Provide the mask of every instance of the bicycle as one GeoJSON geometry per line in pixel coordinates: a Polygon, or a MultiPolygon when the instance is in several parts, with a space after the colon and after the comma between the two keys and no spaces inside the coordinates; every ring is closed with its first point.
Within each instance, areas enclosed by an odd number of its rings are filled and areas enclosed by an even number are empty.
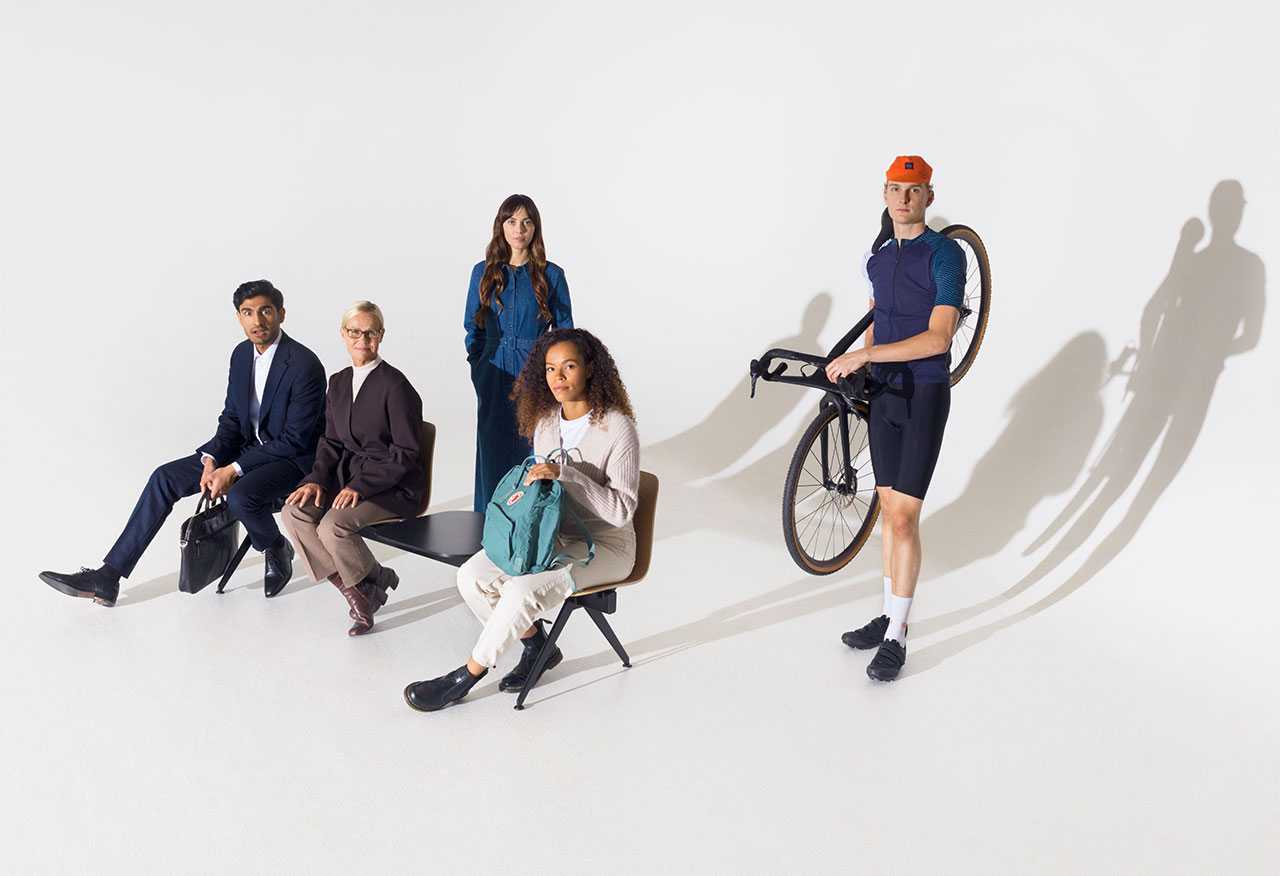
{"type": "MultiPolygon", "coordinates": [[[[825,390],[818,413],[801,436],[788,467],[782,501],[783,538],[794,562],[811,575],[829,575],[844,568],[858,553],[871,535],[880,510],[869,450],[869,416],[874,397],[884,389],[865,368],[832,384],[825,376],[825,367],[832,359],[846,352],[873,322],[874,313],[870,311],[823,356],[775,348],[750,361],[751,397],[755,396],[757,379],[825,390]],[[799,374],[787,374],[791,362],[799,363],[799,374]]],[[[965,225],[950,225],[940,233],[960,244],[966,256],[966,279],[960,319],[952,339],[950,385],[955,386],[972,367],[985,336],[990,312],[991,279],[988,255],[978,234],[965,225]]]]}

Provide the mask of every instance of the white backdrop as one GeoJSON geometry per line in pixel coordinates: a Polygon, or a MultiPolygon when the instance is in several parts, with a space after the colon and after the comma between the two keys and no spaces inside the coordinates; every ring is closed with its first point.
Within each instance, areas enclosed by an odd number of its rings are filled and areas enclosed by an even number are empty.
{"type": "MultiPolygon", "coordinates": [[[[286,293],[287,329],[334,370],[345,365],[335,321],[355,297],[378,301],[389,320],[384,356],[413,379],[440,434],[436,452],[436,503],[465,500],[473,478],[474,400],[463,356],[461,319],[469,269],[482,255],[497,204],[512,191],[530,194],[541,208],[548,256],[566,269],[576,320],[610,344],[633,394],[643,439],[674,497],[706,496],[696,524],[673,512],[658,534],[694,558],[699,528],[723,515],[758,515],[761,529],[721,527],[722,534],[780,556],[776,495],[786,451],[814,399],[777,386],[745,401],[746,362],[781,338],[821,348],[837,339],[866,306],[855,264],[876,228],[882,172],[896,153],[921,153],[935,166],[933,219],[972,225],[988,244],[996,284],[988,342],[956,396],[943,457],[926,510],[951,506],[974,539],[1000,528],[979,556],[1009,558],[1011,581],[1036,564],[1019,557],[1086,479],[1111,434],[1136,443],[1120,466],[1139,490],[1164,417],[1204,423],[1163,478],[1156,509],[1123,519],[1134,490],[1099,511],[1120,535],[1094,562],[1119,560],[1102,609],[1197,618],[1197,600],[1233,606],[1197,621],[1229,625],[1236,661],[1276,668],[1276,657],[1248,636],[1273,631],[1272,560],[1280,406],[1275,311],[1247,269],[1250,252],[1274,272],[1280,205],[1278,67],[1271,35],[1236,2],[1165,6],[920,3],[909,5],[686,3],[607,4],[233,3],[5,3],[0,26],[0,271],[5,327],[0,353],[10,586],[30,595],[36,570],[99,562],[153,466],[189,451],[211,434],[225,388],[227,354],[241,337],[229,300],[237,283],[266,276],[286,293]],[[1137,340],[1143,308],[1170,272],[1198,319],[1232,318],[1260,327],[1260,345],[1227,360],[1206,413],[1182,398],[1179,356],[1166,357],[1129,432],[1123,377],[1098,388],[1099,368],[1137,340]],[[1218,249],[1171,270],[1184,223],[1209,217],[1209,194],[1224,180],[1239,180],[1246,202],[1234,245],[1219,223],[1218,249]],[[695,487],[724,472],[750,472],[748,500],[729,509],[695,487]]],[[[134,576],[140,582],[173,572],[173,520],[134,576]]],[[[1223,358],[1184,326],[1186,373],[1212,373],[1223,358]]],[[[1095,569],[1060,594],[1100,592],[1095,569]]],[[[1276,707],[1255,704],[1251,718],[1275,727],[1276,707]]],[[[37,613],[67,609],[40,591],[37,613]]],[[[767,583],[723,580],[746,593],[767,583]]],[[[945,534],[926,520],[925,544],[945,534]]]]}

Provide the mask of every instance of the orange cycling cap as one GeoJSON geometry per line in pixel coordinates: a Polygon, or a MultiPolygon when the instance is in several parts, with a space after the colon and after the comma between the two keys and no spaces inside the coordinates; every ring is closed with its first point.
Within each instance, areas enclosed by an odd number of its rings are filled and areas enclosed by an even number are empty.
{"type": "Polygon", "coordinates": [[[916,155],[897,156],[886,172],[887,181],[918,183],[930,183],[933,168],[920,156],[916,155]]]}

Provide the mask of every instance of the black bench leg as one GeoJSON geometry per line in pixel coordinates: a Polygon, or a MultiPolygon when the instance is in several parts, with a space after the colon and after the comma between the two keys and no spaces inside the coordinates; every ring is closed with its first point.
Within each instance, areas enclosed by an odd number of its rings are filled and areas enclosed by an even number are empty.
{"type": "Polygon", "coordinates": [[[578,606],[571,601],[565,601],[555,621],[544,645],[537,657],[530,673],[517,699],[515,710],[522,710],[525,699],[540,678],[545,666],[570,615],[578,606]]]}
{"type": "Polygon", "coordinates": [[[620,658],[624,667],[630,668],[631,666],[628,655],[603,614],[597,609],[589,607],[584,607],[588,614],[620,658]]]}
{"type": "Polygon", "coordinates": [[[225,586],[248,551],[251,544],[251,538],[247,535],[241,543],[237,551],[229,561],[225,569],[216,591],[218,593],[223,593],[225,586]]]}

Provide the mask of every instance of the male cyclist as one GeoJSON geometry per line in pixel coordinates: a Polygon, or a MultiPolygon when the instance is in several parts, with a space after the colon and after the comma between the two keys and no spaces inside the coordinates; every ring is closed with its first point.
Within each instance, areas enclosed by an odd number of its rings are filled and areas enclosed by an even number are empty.
{"type": "Polygon", "coordinates": [[[930,166],[919,156],[898,156],[887,171],[883,195],[892,234],[886,229],[864,261],[864,273],[870,289],[874,321],[863,346],[831,360],[825,372],[832,381],[870,364],[872,376],[886,387],[871,403],[870,448],[881,509],[884,574],[883,614],[859,629],[842,634],[842,642],[856,649],[878,648],[866,671],[873,680],[892,681],[905,663],[907,621],[921,566],[920,518],[923,501],[937,462],[950,406],[950,345],[960,317],[966,272],[964,255],[958,244],[925,226],[925,212],[934,199],[930,166]]]}

